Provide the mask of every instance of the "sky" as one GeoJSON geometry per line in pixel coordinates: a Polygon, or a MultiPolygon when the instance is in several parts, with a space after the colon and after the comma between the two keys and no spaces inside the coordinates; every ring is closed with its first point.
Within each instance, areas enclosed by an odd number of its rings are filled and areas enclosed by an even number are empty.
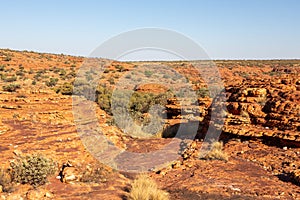
{"type": "Polygon", "coordinates": [[[97,0],[25,0],[2,0],[0,6],[1,29],[0,34],[0,48],[6,48],[20,50],[29,50],[43,52],[88,56],[100,45],[114,36],[129,31],[141,28],[157,28],[175,31],[191,39],[203,48],[211,59],[289,59],[300,58],[300,1],[296,0],[169,0],[109,0],[105,1],[97,0]]]}

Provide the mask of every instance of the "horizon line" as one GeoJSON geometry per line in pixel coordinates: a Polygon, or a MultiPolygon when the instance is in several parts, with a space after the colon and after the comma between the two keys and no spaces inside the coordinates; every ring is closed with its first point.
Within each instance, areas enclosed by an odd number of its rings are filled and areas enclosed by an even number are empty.
{"type": "MultiPolygon", "coordinates": [[[[116,60],[114,61],[123,62],[177,62],[182,61],[180,62],[193,61],[263,61],[282,60],[300,60],[300,56],[299,58],[217,58],[205,59],[201,59],[185,60],[175,59],[151,60],[116,60]]],[[[91,57],[84,55],[79,55],[66,53],[60,52],[62,53],[54,52],[48,52],[35,50],[23,49],[22,49],[1,48],[0,49],[1,50],[5,50],[19,52],[39,53],[48,54],[58,55],[62,55],[76,57],[91,58],[108,59],[115,60],[110,58],[96,57],[91,57]]]]}

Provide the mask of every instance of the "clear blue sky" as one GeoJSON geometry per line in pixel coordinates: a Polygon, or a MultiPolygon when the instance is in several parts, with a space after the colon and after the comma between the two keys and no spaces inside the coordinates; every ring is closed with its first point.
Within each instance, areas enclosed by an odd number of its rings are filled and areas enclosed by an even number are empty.
{"type": "Polygon", "coordinates": [[[109,38],[125,31],[146,27],[152,27],[165,28],[177,31],[193,39],[205,49],[210,57],[217,59],[234,59],[239,58],[243,59],[288,58],[300,58],[300,0],[294,0],[163,0],[109,0],[105,1],[64,0],[10,0],[2,0],[0,6],[1,10],[0,15],[1,19],[0,48],[23,49],[42,52],[63,53],[74,55],[89,55],[96,47],[109,38]]]}

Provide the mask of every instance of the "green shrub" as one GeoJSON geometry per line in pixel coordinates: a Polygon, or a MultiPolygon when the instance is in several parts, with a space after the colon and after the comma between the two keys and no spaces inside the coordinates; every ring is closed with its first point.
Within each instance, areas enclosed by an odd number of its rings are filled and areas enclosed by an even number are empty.
{"type": "Polygon", "coordinates": [[[133,182],[131,186],[133,186],[132,187],[129,194],[128,195],[128,199],[131,200],[167,200],[169,199],[169,195],[168,193],[164,191],[159,189],[155,181],[148,176],[146,175],[139,175],[133,182]]]}
{"type": "Polygon", "coordinates": [[[5,65],[0,65],[0,71],[4,71],[5,69],[5,65]]]}
{"type": "Polygon", "coordinates": [[[32,70],[31,68],[28,73],[31,74],[35,73],[34,72],[33,68],[32,70]]]}
{"type": "Polygon", "coordinates": [[[145,76],[147,77],[151,77],[153,73],[152,71],[146,70],[144,73],[145,76]]]}
{"type": "Polygon", "coordinates": [[[0,79],[4,81],[6,79],[7,75],[4,73],[0,73],[0,79]]]}
{"type": "Polygon", "coordinates": [[[10,56],[6,56],[4,59],[4,61],[11,61],[12,58],[10,56]]]}
{"type": "Polygon", "coordinates": [[[90,74],[86,74],[85,77],[88,82],[94,79],[92,75],[90,74]]]}
{"type": "Polygon", "coordinates": [[[66,75],[66,71],[64,69],[60,69],[59,74],[61,77],[65,76],[66,75]]]}
{"type": "Polygon", "coordinates": [[[111,114],[111,102],[112,90],[109,89],[105,86],[101,86],[100,84],[96,90],[96,101],[98,105],[99,105],[101,109],[105,111],[109,114],[111,114]]]}
{"type": "Polygon", "coordinates": [[[131,97],[130,100],[130,106],[129,104],[130,111],[135,118],[140,118],[142,114],[146,113],[149,111],[150,107],[156,104],[162,105],[163,107],[166,106],[167,102],[167,98],[168,99],[174,96],[170,93],[169,92],[165,93],[156,94],[152,93],[134,92],[131,97]]]}
{"type": "MultiPolygon", "coordinates": [[[[173,97],[172,93],[169,92],[158,94],[139,92],[135,92],[131,94],[130,93],[130,92],[125,90],[123,91],[115,91],[114,96],[114,103],[116,107],[124,107],[123,100],[129,98],[129,104],[127,109],[131,114],[134,119],[140,119],[144,113],[146,113],[149,111],[150,107],[156,104],[161,104],[159,105],[165,106],[167,103],[167,99],[173,97]],[[130,95],[132,96],[127,96],[130,95]]],[[[112,90],[105,86],[99,86],[96,91],[96,101],[102,110],[106,111],[108,114],[112,114],[111,111],[111,106],[112,90]]]]}
{"type": "Polygon", "coordinates": [[[25,74],[23,70],[20,70],[16,72],[16,75],[19,76],[24,76],[25,74]]]}
{"type": "Polygon", "coordinates": [[[45,74],[47,71],[47,69],[41,69],[36,72],[39,74],[45,74]]]}
{"type": "Polygon", "coordinates": [[[19,94],[15,97],[20,98],[26,98],[28,97],[24,94],[19,94]]]}
{"type": "Polygon", "coordinates": [[[8,84],[10,85],[6,85],[2,86],[3,91],[12,92],[14,92],[21,87],[20,86],[19,84],[8,84]]]}
{"type": "Polygon", "coordinates": [[[50,175],[54,174],[56,167],[55,163],[52,160],[45,157],[41,155],[38,154],[36,155],[19,156],[16,160],[10,162],[11,169],[12,181],[23,184],[29,184],[35,186],[39,186],[45,184],[47,181],[47,177],[50,175]]]}
{"type": "Polygon", "coordinates": [[[111,71],[109,69],[105,69],[103,73],[109,73],[111,71]]]}
{"type": "Polygon", "coordinates": [[[34,79],[37,80],[41,80],[41,75],[42,74],[38,73],[34,75],[34,79]]]}
{"type": "Polygon", "coordinates": [[[48,81],[46,81],[46,85],[49,87],[52,87],[56,85],[58,81],[58,78],[50,78],[50,80],[48,81]]]}
{"type": "Polygon", "coordinates": [[[75,71],[70,71],[72,72],[68,73],[67,78],[75,78],[77,74],[76,73],[75,71]]]}
{"type": "Polygon", "coordinates": [[[163,77],[165,79],[170,79],[172,77],[168,74],[164,74],[163,77]]]}
{"type": "Polygon", "coordinates": [[[118,72],[122,72],[126,70],[125,69],[123,66],[119,65],[115,66],[115,68],[116,68],[118,72]]]}
{"type": "Polygon", "coordinates": [[[127,79],[131,79],[131,75],[129,74],[128,74],[124,77],[127,79]]]}
{"type": "Polygon", "coordinates": [[[108,81],[111,85],[115,84],[115,81],[113,77],[110,77],[108,80],[108,81]]]}
{"type": "Polygon", "coordinates": [[[49,65],[49,71],[52,72],[56,69],[56,66],[53,66],[49,65]]]}
{"type": "Polygon", "coordinates": [[[41,70],[38,70],[34,76],[35,81],[36,80],[40,80],[44,78],[48,78],[48,76],[44,75],[43,77],[43,73],[44,74],[48,71],[45,69],[41,70]]]}
{"type": "Polygon", "coordinates": [[[73,93],[73,85],[70,83],[65,82],[63,85],[56,90],[56,93],[60,93],[64,95],[72,95],[73,93]]]}
{"type": "Polygon", "coordinates": [[[197,92],[198,97],[203,98],[211,96],[210,95],[209,90],[207,88],[203,87],[204,88],[200,88],[197,92]]]}
{"type": "Polygon", "coordinates": [[[17,77],[15,76],[10,76],[12,77],[7,77],[3,80],[6,82],[13,82],[17,80],[17,77]]]}

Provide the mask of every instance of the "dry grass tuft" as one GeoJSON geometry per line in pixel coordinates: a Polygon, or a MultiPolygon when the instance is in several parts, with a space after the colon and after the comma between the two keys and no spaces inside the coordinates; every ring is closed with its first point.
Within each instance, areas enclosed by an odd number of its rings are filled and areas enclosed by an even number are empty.
{"type": "Polygon", "coordinates": [[[159,189],[155,181],[148,176],[149,175],[141,174],[143,175],[139,175],[134,181],[133,180],[132,187],[128,196],[128,199],[131,200],[169,200],[169,195],[168,193],[164,191],[159,189]]]}
{"type": "Polygon", "coordinates": [[[228,156],[223,150],[223,142],[215,141],[213,141],[210,145],[209,151],[205,154],[202,156],[200,156],[201,159],[210,160],[219,160],[228,161],[228,156]]]}

